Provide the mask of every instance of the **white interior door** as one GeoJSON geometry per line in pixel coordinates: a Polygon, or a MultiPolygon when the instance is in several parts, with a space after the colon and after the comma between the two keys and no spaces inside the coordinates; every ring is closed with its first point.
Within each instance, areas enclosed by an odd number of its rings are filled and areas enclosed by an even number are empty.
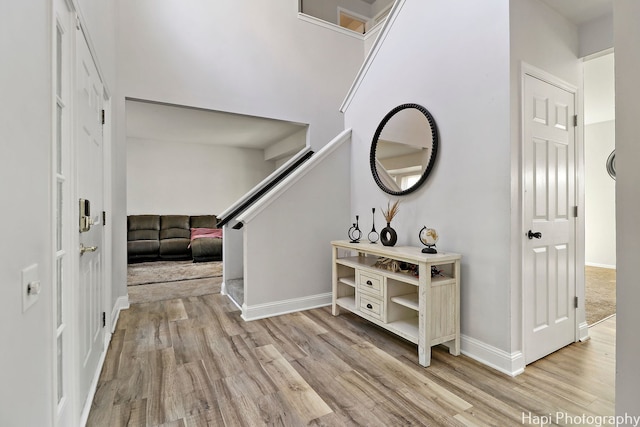
{"type": "MultiPolygon", "coordinates": [[[[104,331],[102,318],[103,306],[102,296],[103,292],[102,254],[103,236],[102,216],[103,206],[103,155],[102,112],[103,88],[95,65],[84,36],[80,30],[76,38],[76,64],[75,113],[76,179],[77,196],[90,202],[89,210],[90,230],[79,233],[78,263],[78,277],[76,295],[78,321],[77,334],[79,381],[78,397],[80,401],[80,409],[85,406],[91,384],[97,370],[104,344],[104,331]]],[[[77,219],[79,217],[80,203],[76,202],[77,219]]]]}
{"type": "Polygon", "coordinates": [[[575,166],[575,156],[574,93],[526,74],[524,80],[524,148],[524,255],[523,263],[524,283],[523,304],[525,334],[525,362],[530,363],[562,347],[575,341],[575,297],[576,293],[575,278],[575,219],[573,212],[576,197],[575,166]]]}

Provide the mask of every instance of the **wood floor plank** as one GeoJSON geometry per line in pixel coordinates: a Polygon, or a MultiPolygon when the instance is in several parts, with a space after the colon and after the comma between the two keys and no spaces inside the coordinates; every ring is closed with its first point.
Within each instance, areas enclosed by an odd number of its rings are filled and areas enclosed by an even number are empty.
{"type": "MultiPolygon", "coordinates": [[[[255,398],[250,398],[242,396],[232,401],[222,400],[221,410],[223,411],[224,423],[225,426],[239,427],[250,426],[259,426],[266,425],[255,398]]],[[[267,416],[268,420],[271,417],[267,416]]]]}
{"type": "Polygon", "coordinates": [[[413,371],[404,365],[398,360],[379,349],[371,345],[358,346],[358,349],[363,349],[363,353],[371,355],[374,358],[383,361],[385,368],[390,374],[394,381],[397,381],[400,386],[403,394],[410,394],[416,398],[422,397],[423,398],[436,400],[450,406],[454,412],[462,412],[470,408],[472,405],[448,390],[437,383],[430,380],[426,377],[415,376],[413,371]]]}
{"type": "Polygon", "coordinates": [[[417,346],[379,327],[352,313],[346,313],[337,317],[332,316],[330,307],[326,307],[314,310],[306,311],[305,315],[318,322],[334,334],[339,334],[344,338],[351,341],[351,344],[355,344],[364,340],[371,343],[377,347],[396,357],[401,355],[410,356],[415,355],[417,361],[417,346]]]}
{"type": "Polygon", "coordinates": [[[181,419],[170,421],[162,424],[158,424],[157,427],[187,427],[185,419],[181,419]]]}
{"type": "Polygon", "coordinates": [[[167,300],[163,302],[164,308],[167,313],[167,320],[170,322],[174,322],[180,320],[184,320],[188,318],[188,316],[182,299],[173,299],[171,300],[167,300]]]}
{"type": "Polygon", "coordinates": [[[260,363],[278,389],[278,392],[282,395],[284,399],[306,423],[314,419],[333,412],[332,410],[298,373],[278,351],[273,345],[268,345],[256,349],[256,353],[260,363]]]}
{"type": "Polygon", "coordinates": [[[484,417],[484,420],[480,418],[476,412],[469,410],[468,412],[457,414],[453,417],[462,424],[467,427],[488,427],[494,425],[495,419],[488,417],[484,417]]]}
{"type": "Polygon", "coordinates": [[[327,307],[245,323],[228,297],[218,294],[173,296],[179,293],[176,289],[160,300],[133,304],[121,313],[107,353],[87,424],[91,426],[225,426],[424,426],[502,426],[521,425],[525,413],[544,415],[553,410],[573,414],[610,415],[614,414],[615,317],[589,328],[591,340],[571,345],[528,366],[523,374],[512,378],[463,355],[454,358],[444,347],[433,347],[431,367],[425,368],[418,364],[416,346],[349,313],[334,318],[327,307]]]}
{"type": "Polygon", "coordinates": [[[291,361],[308,355],[300,345],[299,346],[291,336],[288,336],[284,333],[275,325],[269,322],[266,318],[264,324],[266,326],[259,331],[246,334],[243,337],[248,346],[252,348],[257,348],[271,344],[277,346],[287,360],[291,361]]]}
{"type": "Polygon", "coordinates": [[[100,381],[108,381],[115,378],[119,369],[120,360],[121,360],[120,356],[122,353],[124,342],[125,331],[122,328],[114,331],[111,338],[108,349],[108,353],[113,355],[114,357],[106,358],[100,375],[100,381]]]}
{"type": "Polygon", "coordinates": [[[219,409],[218,410],[195,414],[185,417],[185,423],[187,427],[203,427],[224,426],[225,424],[219,409]]]}
{"type": "Polygon", "coordinates": [[[178,366],[177,371],[178,386],[181,393],[183,410],[186,416],[202,413],[210,413],[219,410],[216,397],[212,392],[212,383],[208,375],[203,362],[199,361],[186,363],[178,366]]]}
{"type": "Polygon", "coordinates": [[[548,389],[551,393],[583,407],[587,407],[599,398],[595,395],[585,391],[571,383],[558,383],[557,378],[537,366],[527,366],[528,374],[526,384],[535,389],[548,389]]]}
{"type": "Polygon", "coordinates": [[[87,426],[101,426],[109,424],[111,413],[111,406],[112,406],[115,394],[119,385],[117,380],[111,380],[107,381],[99,381],[93,401],[92,406],[87,422],[87,426]]]}
{"type": "Polygon", "coordinates": [[[128,351],[128,342],[123,347],[123,353],[121,357],[122,362],[119,367],[117,377],[119,384],[113,403],[117,405],[142,399],[149,397],[151,376],[156,374],[151,371],[151,366],[149,362],[149,357],[151,352],[145,351],[140,352],[128,351]]]}
{"type": "Polygon", "coordinates": [[[135,351],[145,351],[162,349],[171,347],[171,342],[168,321],[161,302],[155,302],[137,305],[132,308],[135,312],[136,319],[131,321],[131,325],[127,326],[124,338],[124,342],[134,342],[136,347],[135,351]]]}
{"type": "Polygon", "coordinates": [[[205,356],[204,363],[211,378],[220,378],[233,377],[248,371],[251,372],[260,371],[259,364],[252,350],[247,345],[241,336],[236,335],[223,338],[209,335],[208,331],[204,330],[204,341],[203,343],[205,356]]]}
{"type": "Polygon", "coordinates": [[[169,324],[169,328],[177,365],[201,360],[203,357],[200,351],[200,344],[198,337],[202,329],[201,323],[196,319],[188,319],[171,322],[169,324]]]}
{"type": "Polygon", "coordinates": [[[102,424],[111,427],[127,427],[146,426],[147,399],[141,399],[117,405],[116,404],[113,408],[110,419],[108,424],[102,424]]]}
{"type": "Polygon", "coordinates": [[[217,313],[211,309],[204,299],[203,297],[192,297],[183,299],[183,305],[188,318],[199,322],[203,325],[207,324],[207,328],[211,334],[222,336],[226,335],[218,320],[217,313]]]}
{"type": "Polygon", "coordinates": [[[148,403],[148,422],[154,425],[160,425],[176,421],[181,419],[185,416],[182,400],[182,391],[178,385],[177,368],[173,348],[166,348],[150,353],[149,362],[151,370],[155,374],[151,376],[148,403]]]}

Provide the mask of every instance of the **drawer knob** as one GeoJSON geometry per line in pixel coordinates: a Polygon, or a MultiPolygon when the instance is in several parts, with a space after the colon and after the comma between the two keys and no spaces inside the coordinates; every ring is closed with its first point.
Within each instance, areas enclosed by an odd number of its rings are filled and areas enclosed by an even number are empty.
{"type": "Polygon", "coordinates": [[[366,284],[370,286],[372,286],[373,285],[371,281],[372,280],[367,280],[366,284]]]}
{"type": "Polygon", "coordinates": [[[373,309],[373,308],[372,304],[367,304],[366,308],[367,307],[369,309],[373,309]]]}

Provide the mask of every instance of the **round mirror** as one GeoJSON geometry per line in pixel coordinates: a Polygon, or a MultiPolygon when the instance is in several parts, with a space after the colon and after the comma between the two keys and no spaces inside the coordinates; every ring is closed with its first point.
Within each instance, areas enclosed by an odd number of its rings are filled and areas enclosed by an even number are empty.
{"type": "Polygon", "coordinates": [[[611,178],[615,179],[616,181],[616,173],[615,152],[615,148],[610,154],[607,159],[606,164],[606,169],[611,178]]]}
{"type": "Polygon", "coordinates": [[[413,192],[425,182],[434,165],[438,146],[438,135],[436,126],[432,116],[424,107],[416,104],[403,104],[390,111],[383,119],[376,130],[371,144],[370,161],[371,170],[375,181],[382,190],[392,195],[404,195],[413,192]]]}

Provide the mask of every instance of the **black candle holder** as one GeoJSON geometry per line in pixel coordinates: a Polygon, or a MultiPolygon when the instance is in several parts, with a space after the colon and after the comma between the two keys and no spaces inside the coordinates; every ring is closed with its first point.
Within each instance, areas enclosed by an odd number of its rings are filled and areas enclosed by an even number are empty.
{"type": "Polygon", "coordinates": [[[359,217],[360,216],[356,215],[356,223],[353,223],[352,227],[350,227],[348,231],[348,235],[350,239],[350,243],[359,243],[362,235],[361,229],[360,231],[359,226],[359,217]]]}
{"type": "Polygon", "coordinates": [[[372,229],[369,233],[368,236],[368,240],[373,244],[377,243],[379,239],[379,233],[376,231],[375,226],[375,208],[372,208],[372,229]]]}

